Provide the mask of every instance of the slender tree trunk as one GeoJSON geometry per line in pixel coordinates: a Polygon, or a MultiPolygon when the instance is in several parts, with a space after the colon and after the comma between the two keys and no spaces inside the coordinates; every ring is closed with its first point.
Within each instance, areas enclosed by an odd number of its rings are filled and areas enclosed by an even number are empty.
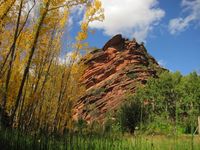
{"type": "MultiPolygon", "coordinates": [[[[72,61],[71,59],[69,70],[66,76],[66,81],[64,80],[65,78],[64,79],[65,75],[65,68],[63,73],[62,76],[61,85],[60,92],[58,100],[58,105],[56,113],[54,120],[54,123],[53,123],[55,130],[57,126],[60,118],[59,117],[61,107],[62,109],[62,104],[63,98],[65,94],[65,92],[67,89],[67,85],[71,75],[71,71],[73,66],[75,62],[75,59],[73,59],[72,61]],[[65,85],[62,84],[65,83],[65,85]]],[[[77,54],[78,52],[78,48],[75,52],[77,54]]]]}
{"type": "MultiPolygon", "coordinates": [[[[43,62],[42,65],[38,66],[40,67],[38,72],[38,76],[34,89],[32,94],[31,92],[31,94],[33,98],[35,94],[36,96],[36,92],[40,96],[42,92],[44,87],[47,80],[47,79],[50,69],[52,62],[53,62],[54,54],[51,56],[52,50],[53,50],[52,46],[54,35],[56,30],[54,26],[54,30],[52,31],[51,38],[49,41],[47,50],[48,50],[45,56],[42,61],[43,62]],[[46,64],[47,64],[49,63],[47,70],[45,73],[45,77],[42,83],[41,88],[39,91],[40,92],[37,92],[38,90],[39,82],[42,80],[40,80],[42,76],[42,74],[46,64]],[[49,58],[50,60],[48,63],[49,58]]],[[[35,102],[35,107],[31,109],[29,118],[30,118],[28,125],[31,124],[33,117],[34,116],[36,111],[35,111],[38,106],[42,105],[44,103],[42,103],[39,105],[40,97],[38,97],[36,101],[35,102]]],[[[40,112],[40,107],[39,110],[40,112]]],[[[38,117],[40,117],[39,115],[38,117]]]]}
{"type": "MultiPolygon", "coordinates": [[[[7,96],[8,92],[9,84],[11,76],[13,63],[14,59],[15,52],[16,46],[17,37],[19,36],[17,36],[18,34],[20,21],[21,17],[23,2],[23,0],[21,0],[20,4],[20,8],[19,9],[17,21],[16,26],[15,32],[14,39],[13,43],[10,49],[11,53],[11,57],[10,59],[9,66],[6,78],[5,91],[3,94],[2,103],[2,111],[1,116],[0,118],[3,119],[3,116],[5,112],[7,100],[7,96]]],[[[2,120],[1,121],[2,123],[2,120]]]]}
{"type": "Polygon", "coordinates": [[[200,136],[200,116],[198,116],[198,132],[200,136]]]}
{"type": "Polygon", "coordinates": [[[29,76],[28,74],[27,79],[25,87],[25,91],[22,99],[20,110],[19,117],[19,126],[22,130],[23,129],[22,122],[22,115],[24,107],[24,106],[26,95],[28,88],[28,80],[29,76]]]}
{"type": "MultiPolygon", "coordinates": [[[[10,55],[13,50],[13,46],[15,50],[15,48],[16,42],[18,37],[19,37],[27,22],[30,14],[33,9],[34,8],[36,3],[35,0],[32,2],[34,2],[32,6],[28,12],[24,22],[21,27],[21,29],[19,29],[19,24],[18,22],[17,25],[18,27],[16,28],[18,31],[17,33],[15,32],[16,33],[14,37],[14,41],[10,49],[6,55],[6,56],[1,66],[0,67],[0,78],[2,77],[5,71],[4,72],[4,68],[10,55]]],[[[25,0],[21,0],[23,1],[25,0]]],[[[21,7],[20,9],[22,9],[21,7]]],[[[20,22],[20,19],[19,20],[20,22]]]]}
{"type": "Polygon", "coordinates": [[[33,44],[31,50],[29,54],[29,56],[26,68],[25,68],[22,79],[18,93],[15,104],[13,114],[12,112],[11,121],[12,125],[14,123],[14,119],[18,108],[19,107],[19,103],[22,95],[23,90],[27,75],[29,71],[32,59],[37,45],[38,39],[42,26],[44,20],[48,12],[48,8],[50,3],[50,1],[48,0],[46,3],[44,10],[44,13],[42,15],[40,20],[39,21],[38,26],[36,30],[36,34],[35,35],[33,44]]]}
{"type": "Polygon", "coordinates": [[[64,69],[61,80],[61,85],[59,94],[57,108],[56,113],[54,119],[54,123],[53,124],[55,129],[56,129],[58,121],[59,117],[58,119],[59,115],[59,111],[61,106],[61,99],[63,91],[64,78],[65,74],[65,67],[64,69]]]}

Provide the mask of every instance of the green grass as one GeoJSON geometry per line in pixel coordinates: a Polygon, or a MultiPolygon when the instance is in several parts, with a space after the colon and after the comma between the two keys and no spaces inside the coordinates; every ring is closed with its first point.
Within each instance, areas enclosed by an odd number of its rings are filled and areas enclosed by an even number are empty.
{"type": "MultiPolygon", "coordinates": [[[[15,131],[0,131],[0,143],[1,149],[6,150],[33,150],[31,149],[37,150],[41,149],[42,150],[63,150],[67,149],[72,150],[126,150],[192,150],[192,137],[190,136],[183,135],[177,138],[164,136],[145,136],[117,135],[119,136],[101,135],[87,134],[83,135],[77,134],[73,134],[60,137],[40,135],[28,135],[24,133],[23,134],[15,131]]],[[[200,136],[195,136],[193,140],[193,150],[200,150],[200,136]]]]}

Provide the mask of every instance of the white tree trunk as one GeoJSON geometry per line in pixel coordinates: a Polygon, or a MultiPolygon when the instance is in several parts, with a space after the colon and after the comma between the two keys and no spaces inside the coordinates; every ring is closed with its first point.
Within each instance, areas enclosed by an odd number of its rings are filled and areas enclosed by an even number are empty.
{"type": "Polygon", "coordinates": [[[198,118],[198,132],[200,136],[200,115],[198,118]]]}

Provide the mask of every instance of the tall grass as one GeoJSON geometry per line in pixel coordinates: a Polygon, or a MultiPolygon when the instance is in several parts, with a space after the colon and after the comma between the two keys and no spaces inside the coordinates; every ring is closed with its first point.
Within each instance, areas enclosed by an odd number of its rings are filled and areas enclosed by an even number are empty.
{"type": "Polygon", "coordinates": [[[49,135],[32,133],[32,134],[28,133],[24,133],[16,131],[6,130],[0,130],[0,148],[3,150],[61,150],[176,150],[200,150],[200,136],[194,136],[194,137],[183,135],[176,138],[176,141],[174,141],[174,137],[160,136],[148,136],[140,135],[136,136],[128,135],[123,135],[119,134],[118,136],[109,134],[105,134],[103,135],[90,133],[90,134],[71,133],[63,136],[49,135]],[[191,146],[191,141],[193,143],[191,146]]]}

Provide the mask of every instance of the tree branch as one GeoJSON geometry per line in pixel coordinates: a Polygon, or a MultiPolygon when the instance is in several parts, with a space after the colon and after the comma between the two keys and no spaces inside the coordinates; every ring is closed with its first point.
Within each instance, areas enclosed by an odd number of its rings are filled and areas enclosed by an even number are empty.
{"type": "Polygon", "coordinates": [[[75,1],[74,3],[74,0],[70,0],[72,1],[69,1],[62,5],[50,8],[49,10],[48,8],[48,11],[52,11],[63,7],[69,7],[67,8],[81,4],[87,3],[88,1],[89,0],[79,1],[75,1]]]}

